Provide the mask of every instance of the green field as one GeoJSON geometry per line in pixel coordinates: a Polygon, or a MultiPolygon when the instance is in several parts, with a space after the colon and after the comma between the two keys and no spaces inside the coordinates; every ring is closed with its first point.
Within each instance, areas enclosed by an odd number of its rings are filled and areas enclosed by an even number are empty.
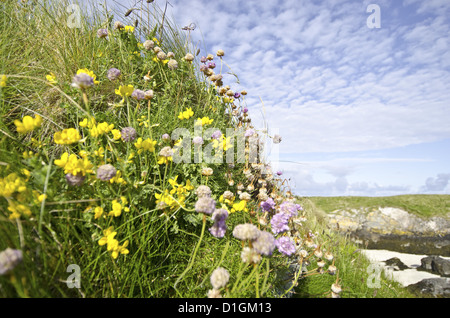
{"type": "Polygon", "coordinates": [[[338,197],[307,197],[303,198],[311,201],[319,209],[326,213],[336,210],[341,209],[375,208],[382,207],[391,207],[400,208],[408,212],[422,217],[441,216],[448,216],[450,212],[450,195],[399,195],[397,196],[375,197],[360,197],[356,196],[338,197]]]}

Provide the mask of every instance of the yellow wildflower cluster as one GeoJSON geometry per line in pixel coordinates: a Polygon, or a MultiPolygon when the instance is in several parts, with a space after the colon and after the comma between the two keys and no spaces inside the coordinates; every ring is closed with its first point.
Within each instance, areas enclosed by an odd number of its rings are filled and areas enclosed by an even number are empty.
{"type": "Polygon", "coordinates": [[[112,184],[114,183],[118,184],[122,184],[125,185],[127,182],[123,179],[122,174],[120,170],[117,170],[116,175],[108,181],[112,184]]]}
{"type": "Polygon", "coordinates": [[[117,259],[120,253],[121,254],[129,254],[129,250],[127,248],[129,242],[127,239],[122,246],[120,246],[118,240],[114,238],[117,233],[118,232],[114,231],[114,227],[112,226],[107,229],[103,231],[103,237],[99,240],[98,244],[101,246],[107,245],[107,251],[110,252],[113,259],[117,259]]]}
{"type": "Polygon", "coordinates": [[[22,133],[24,134],[32,131],[37,128],[41,126],[42,122],[42,117],[39,115],[35,115],[35,118],[31,118],[33,117],[27,115],[23,117],[22,121],[18,120],[15,120],[14,123],[16,127],[18,133],[22,133]]]}
{"type": "Polygon", "coordinates": [[[115,89],[115,94],[116,94],[123,97],[127,97],[131,96],[134,90],[134,89],[133,85],[128,85],[124,86],[119,86],[119,89],[115,89]]]}
{"type": "Polygon", "coordinates": [[[117,140],[121,138],[120,130],[114,129],[114,124],[108,124],[107,122],[103,122],[98,124],[97,123],[94,117],[89,119],[85,118],[79,123],[80,127],[86,128],[86,126],[89,130],[89,133],[91,137],[97,137],[108,133],[111,132],[113,136],[113,140],[117,140]]]}
{"type": "Polygon", "coordinates": [[[68,128],[60,132],[56,132],[54,135],[54,142],[57,144],[66,145],[75,143],[80,141],[81,140],[81,136],[77,129],[73,128],[68,128]]]}
{"type": "Polygon", "coordinates": [[[154,152],[155,150],[155,146],[157,143],[157,141],[155,141],[149,138],[143,140],[143,138],[138,138],[136,142],[134,144],[135,146],[138,150],[138,154],[140,154],[144,151],[154,152]]]}
{"type": "Polygon", "coordinates": [[[76,175],[81,176],[79,175],[85,176],[86,174],[93,173],[93,165],[88,159],[86,155],[84,158],[79,158],[74,154],[70,155],[66,152],[62,154],[61,158],[54,161],[54,164],[59,167],[64,169],[64,173],[69,173],[75,176],[76,175]]]}
{"type": "Polygon", "coordinates": [[[155,194],[156,202],[157,206],[162,209],[168,207],[169,209],[173,209],[179,207],[185,207],[185,202],[186,198],[189,194],[194,188],[191,184],[189,179],[187,180],[186,185],[182,185],[177,183],[178,176],[174,176],[176,177],[172,179],[169,179],[169,183],[172,188],[170,191],[167,189],[161,194],[157,193],[155,194]]]}
{"type": "Polygon", "coordinates": [[[247,202],[248,201],[242,200],[241,201],[233,204],[232,206],[231,213],[243,211],[248,213],[247,202]]]}
{"type": "MultiPolygon", "coordinates": [[[[128,200],[124,196],[120,196],[120,200],[113,200],[111,205],[111,209],[108,213],[107,216],[111,216],[118,217],[122,214],[122,211],[128,212],[130,211],[129,207],[125,206],[128,204],[128,200]]],[[[94,219],[98,219],[102,217],[106,217],[106,214],[104,208],[100,206],[96,206],[94,209],[94,219]]],[[[91,209],[91,207],[87,209],[87,210],[91,209]]]]}
{"type": "Polygon", "coordinates": [[[223,135],[221,135],[220,140],[214,139],[212,141],[213,148],[216,149],[218,148],[225,151],[232,148],[233,146],[231,143],[231,139],[229,136],[228,138],[223,135]]]}
{"type": "Polygon", "coordinates": [[[0,178],[0,195],[4,197],[11,197],[13,193],[18,192],[24,192],[26,189],[26,184],[24,179],[17,175],[17,173],[12,173],[7,176],[8,177],[2,178],[0,178]]]}
{"type": "Polygon", "coordinates": [[[210,119],[209,117],[204,117],[202,118],[198,118],[196,122],[195,121],[195,125],[199,125],[203,126],[208,125],[213,123],[214,119],[210,119]]]}
{"type": "Polygon", "coordinates": [[[187,119],[191,118],[194,114],[194,111],[193,113],[192,108],[187,108],[184,112],[180,112],[178,116],[178,117],[180,120],[187,119]]]}
{"type": "Polygon", "coordinates": [[[0,195],[4,197],[8,202],[8,206],[7,210],[12,214],[8,215],[10,219],[17,219],[23,216],[29,217],[32,213],[30,207],[31,205],[36,204],[42,201],[46,195],[42,195],[33,189],[32,191],[28,188],[26,183],[31,175],[31,174],[26,168],[21,171],[25,178],[14,172],[3,178],[0,178],[0,195]]]}

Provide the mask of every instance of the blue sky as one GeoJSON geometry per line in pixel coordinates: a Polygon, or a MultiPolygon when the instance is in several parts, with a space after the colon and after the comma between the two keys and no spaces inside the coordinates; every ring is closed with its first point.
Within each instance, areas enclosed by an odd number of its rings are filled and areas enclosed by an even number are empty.
{"type": "MultiPolygon", "coordinates": [[[[167,12],[180,27],[195,23],[194,41],[201,40],[202,56],[222,48],[225,52],[224,60],[239,77],[239,85],[233,76],[226,76],[224,82],[236,90],[243,89],[248,91],[246,102],[256,129],[268,126],[269,134],[278,133],[284,138],[271,160],[290,182],[293,192],[300,195],[392,195],[414,193],[450,193],[450,0],[351,1],[347,0],[319,1],[241,1],[171,0],[167,12]],[[368,4],[376,4],[380,9],[380,28],[368,28],[367,21],[372,12],[367,12],[368,4]]],[[[156,1],[161,7],[166,2],[156,1]]]]}

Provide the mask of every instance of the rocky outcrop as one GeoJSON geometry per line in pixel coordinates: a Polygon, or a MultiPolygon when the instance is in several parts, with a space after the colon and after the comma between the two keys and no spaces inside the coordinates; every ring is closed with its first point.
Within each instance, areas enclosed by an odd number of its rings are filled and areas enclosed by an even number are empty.
{"type": "Polygon", "coordinates": [[[362,243],[370,249],[386,249],[400,252],[420,254],[450,256],[450,219],[447,217],[441,217],[421,218],[400,209],[388,207],[380,208],[375,209],[363,208],[359,209],[337,210],[328,214],[329,223],[331,227],[341,232],[349,235],[353,239],[362,243]]]}
{"type": "Polygon", "coordinates": [[[449,298],[450,298],[450,278],[430,278],[428,279],[424,279],[415,284],[409,285],[407,288],[412,292],[423,297],[449,298]]]}
{"type": "Polygon", "coordinates": [[[447,260],[442,258],[438,256],[429,256],[421,259],[421,266],[417,269],[428,271],[432,273],[434,273],[443,277],[450,277],[450,260],[447,260]]]}

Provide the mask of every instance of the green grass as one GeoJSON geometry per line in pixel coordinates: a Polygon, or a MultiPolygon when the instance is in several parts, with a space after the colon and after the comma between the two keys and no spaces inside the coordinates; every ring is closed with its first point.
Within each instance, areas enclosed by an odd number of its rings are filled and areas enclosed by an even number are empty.
{"type": "MultiPolygon", "coordinates": [[[[307,226],[318,236],[319,241],[323,242],[324,246],[333,253],[335,265],[338,270],[338,275],[316,274],[299,281],[299,285],[296,289],[296,297],[305,298],[322,298],[330,295],[329,287],[338,280],[343,288],[341,296],[345,298],[409,298],[416,297],[398,283],[387,279],[382,272],[377,275],[370,268],[371,263],[361,252],[360,246],[357,245],[345,236],[330,230],[326,222],[325,213],[321,208],[317,207],[314,200],[310,198],[299,198],[299,201],[303,207],[308,218],[307,226]],[[378,279],[379,283],[378,287],[374,287],[374,279],[378,279]]],[[[313,267],[317,264],[313,262],[313,267]]]]}
{"type": "Polygon", "coordinates": [[[394,207],[403,209],[406,211],[422,217],[443,216],[447,216],[450,212],[450,195],[397,195],[399,196],[375,197],[359,197],[355,196],[341,197],[308,197],[317,207],[327,213],[340,209],[376,208],[381,207],[394,207]]]}

